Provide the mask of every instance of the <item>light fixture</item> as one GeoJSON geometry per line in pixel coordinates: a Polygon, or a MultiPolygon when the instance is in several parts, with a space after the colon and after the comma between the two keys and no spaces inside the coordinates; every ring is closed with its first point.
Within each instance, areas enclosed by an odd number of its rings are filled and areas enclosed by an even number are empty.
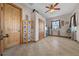
{"type": "Polygon", "coordinates": [[[54,12],[56,10],[52,9],[51,8],[50,12],[54,12]]]}

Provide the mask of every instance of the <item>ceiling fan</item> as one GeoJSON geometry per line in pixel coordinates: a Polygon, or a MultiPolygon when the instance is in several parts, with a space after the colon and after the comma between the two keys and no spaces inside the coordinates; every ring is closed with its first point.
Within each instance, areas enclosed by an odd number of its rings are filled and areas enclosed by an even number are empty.
{"type": "Polygon", "coordinates": [[[50,9],[44,13],[51,12],[52,12],[56,10],[60,10],[60,8],[55,7],[60,3],[54,3],[49,6],[46,6],[46,8],[50,9]]]}

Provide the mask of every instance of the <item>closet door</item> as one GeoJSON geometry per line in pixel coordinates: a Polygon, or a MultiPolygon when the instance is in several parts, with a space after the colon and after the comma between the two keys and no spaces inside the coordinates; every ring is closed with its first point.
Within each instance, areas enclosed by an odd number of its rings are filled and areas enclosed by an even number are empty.
{"type": "Polygon", "coordinates": [[[7,33],[9,37],[5,39],[5,48],[7,48],[11,47],[20,43],[20,33],[21,35],[20,31],[21,33],[20,26],[21,14],[21,10],[14,5],[10,4],[4,4],[3,9],[4,7],[4,32],[6,35],[7,33]]]}

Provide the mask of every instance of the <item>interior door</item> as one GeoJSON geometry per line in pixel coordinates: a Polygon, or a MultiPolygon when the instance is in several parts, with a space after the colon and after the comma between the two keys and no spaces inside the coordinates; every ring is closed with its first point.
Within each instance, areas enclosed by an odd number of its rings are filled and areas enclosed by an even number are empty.
{"type": "Polygon", "coordinates": [[[44,30],[45,32],[44,20],[43,22],[40,18],[39,21],[39,39],[43,39],[44,37],[44,32],[45,34],[44,30]]]}
{"type": "Polygon", "coordinates": [[[3,7],[2,9],[3,5],[4,4],[0,4],[0,54],[1,56],[4,50],[4,43],[3,38],[5,38],[5,36],[3,32],[4,30],[4,26],[3,13],[3,9],[2,11],[3,7]]]}
{"type": "Polygon", "coordinates": [[[11,47],[20,43],[20,22],[21,14],[21,10],[14,5],[10,4],[4,4],[3,8],[4,10],[3,9],[4,13],[4,33],[9,35],[9,37],[5,39],[5,48],[7,48],[11,47]]]}

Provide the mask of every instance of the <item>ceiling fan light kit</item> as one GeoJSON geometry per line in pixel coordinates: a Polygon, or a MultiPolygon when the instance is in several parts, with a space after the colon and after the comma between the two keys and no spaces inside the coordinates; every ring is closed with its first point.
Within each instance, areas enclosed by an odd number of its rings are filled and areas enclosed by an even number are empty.
{"type": "Polygon", "coordinates": [[[50,12],[54,12],[56,10],[51,9],[53,10],[48,11],[50,12]]]}

